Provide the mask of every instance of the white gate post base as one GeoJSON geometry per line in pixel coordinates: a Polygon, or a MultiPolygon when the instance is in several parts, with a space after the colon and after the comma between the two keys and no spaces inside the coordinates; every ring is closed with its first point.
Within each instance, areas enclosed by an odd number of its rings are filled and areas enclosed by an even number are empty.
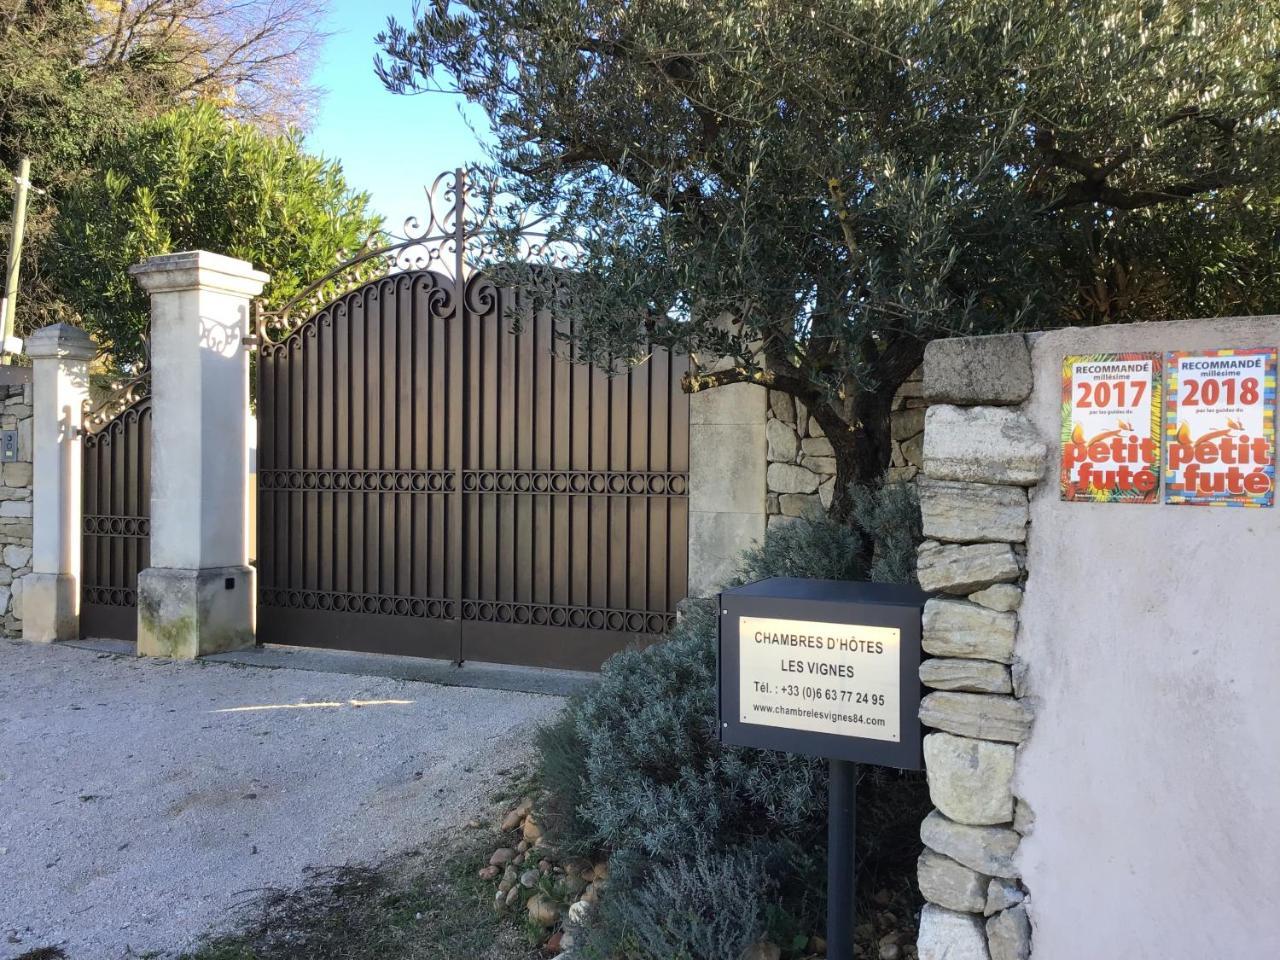
{"type": "Polygon", "coordinates": [[[23,578],[23,637],[26,641],[45,642],[79,639],[79,590],[78,577],[70,574],[32,572],[23,578]]]}
{"type": "Polygon", "coordinates": [[[81,426],[84,402],[88,395],[88,364],[97,352],[97,346],[83,330],[70,324],[58,323],[38,330],[26,339],[25,350],[33,362],[33,414],[32,437],[33,469],[33,535],[32,572],[23,579],[23,639],[42,642],[79,639],[81,512],[81,426]]]}
{"type": "Polygon", "coordinates": [[[149,568],[140,572],[138,579],[138,651],[140,655],[185,659],[252,646],[255,641],[255,606],[256,570],[247,566],[229,566],[220,568],[189,569],[149,568]]]}
{"type": "Polygon", "coordinates": [[[138,655],[191,658],[253,645],[255,638],[255,572],[248,565],[247,510],[248,447],[246,429],[248,402],[248,359],[244,338],[251,334],[250,299],[261,291],[268,277],[243,261],[199,250],[153,257],[130,270],[152,299],[152,433],[150,566],[138,576],[138,655]]]}

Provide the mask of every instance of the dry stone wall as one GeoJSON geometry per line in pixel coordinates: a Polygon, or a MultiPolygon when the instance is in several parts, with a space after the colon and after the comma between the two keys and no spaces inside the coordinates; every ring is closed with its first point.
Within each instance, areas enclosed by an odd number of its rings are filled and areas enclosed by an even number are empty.
{"type": "Polygon", "coordinates": [[[0,464],[0,619],[5,636],[21,636],[21,595],[22,579],[31,569],[32,545],[32,472],[31,449],[32,409],[32,385],[28,384],[0,385],[0,429],[19,431],[18,461],[0,464]]]}
{"type": "Polygon", "coordinates": [[[925,540],[917,554],[920,586],[937,594],[924,608],[923,648],[932,658],[921,664],[921,681],[930,690],[921,703],[926,768],[934,809],[922,826],[918,881],[926,903],[921,920],[918,947],[920,960],[1029,960],[1032,940],[1029,893],[1020,882],[1014,855],[1032,823],[1030,810],[1016,797],[1014,784],[1020,746],[1029,736],[1033,719],[1031,705],[1023,699],[1017,641],[1029,519],[1028,492],[1043,476],[1049,451],[1021,408],[1032,389],[1031,357],[1022,335],[932,342],[923,366],[922,457],[918,480],[925,540]]]}
{"type": "MultiPolygon", "coordinates": [[[[820,513],[830,506],[834,493],[836,467],[832,447],[816,420],[810,416],[803,403],[784,393],[769,391],[766,427],[767,447],[767,513],[769,527],[820,513]]],[[[926,401],[922,397],[922,374],[918,370],[900,389],[893,403],[891,422],[893,447],[891,464],[886,477],[889,482],[910,481],[918,475],[921,466],[926,401]]]]}

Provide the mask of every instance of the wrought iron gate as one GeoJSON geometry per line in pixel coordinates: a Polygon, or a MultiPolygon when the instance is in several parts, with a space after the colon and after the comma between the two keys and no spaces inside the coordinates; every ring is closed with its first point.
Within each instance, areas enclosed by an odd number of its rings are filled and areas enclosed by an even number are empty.
{"type": "Polygon", "coordinates": [[[80,635],[136,640],[137,574],[149,564],[150,514],[151,401],[146,376],[83,418],[82,453],[83,515],[80,635]]]}
{"type": "Polygon", "coordinates": [[[627,644],[668,630],[687,583],[688,401],[678,385],[686,362],[661,351],[626,375],[612,376],[554,355],[556,316],[528,306],[519,289],[498,287],[485,273],[469,271],[461,253],[480,227],[466,217],[466,186],[459,174],[451,215],[430,218],[441,237],[410,241],[419,252],[433,239],[449,240],[454,269],[433,254],[414,253],[413,265],[339,295],[294,327],[279,314],[260,317],[257,398],[259,425],[258,516],[259,639],[274,642],[455,659],[591,669],[627,644]]]}

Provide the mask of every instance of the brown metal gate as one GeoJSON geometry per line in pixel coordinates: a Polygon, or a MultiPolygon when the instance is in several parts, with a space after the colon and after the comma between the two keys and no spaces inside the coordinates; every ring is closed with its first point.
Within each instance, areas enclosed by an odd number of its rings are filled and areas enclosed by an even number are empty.
{"type": "Polygon", "coordinates": [[[149,565],[151,424],[151,397],[145,393],[147,382],[142,381],[85,417],[82,438],[83,515],[80,629],[82,636],[136,640],[137,573],[149,565]]]}
{"type": "MultiPolygon", "coordinates": [[[[260,323],[258,390],[259,434],[258,517],[259,639],[271,642],[470,660],[592,669],[622,647],[668,630],[687,585],[688,402],[678,383],[687,362],[661,351],[626,375],[612,376],[554,355],[556,317],[474,271],[460,288],[441,269],[413,269],[370,281],[342,295],[272,342],[260,323]]],[[[469,275],[459,256],[453,276],[469,275]]]]}

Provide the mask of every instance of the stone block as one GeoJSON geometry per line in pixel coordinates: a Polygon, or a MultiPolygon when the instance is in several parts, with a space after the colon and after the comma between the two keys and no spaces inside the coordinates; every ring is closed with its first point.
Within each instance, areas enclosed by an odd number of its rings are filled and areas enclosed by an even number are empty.
{"type": "Polygon", "coordinates": [[[924,471],[930,478],[981,483],[1032,486],[1040,482],[1046,468],[1048,447],[1028,418],[1019,411],[996,407],[960,407],[937,404],[927,411],[923,447],[924,471]]]}
{"type": "Polygon", "coordinates": [[[731,425],[758,424],[762,426],[767,418],[768,402],[767,391],[759,385],[750,383],[737,383],[714,388],[691,394],[689,400],[690,405],[689,424],[708,424],[731,425]]]}
{"type": "Polygon", "coordinates": [[[752,513],[735,513],[689,510],[689,595],[694,596],[706,596],[717,593],[737,572],[741,554],[763,540],[766,529],[766,516],[763,511],[752,513]]]}
{"type": "Polygon", "coordinates": [[[30,500],[9,500],[0,502],[0,517],[32,518],[33,514],[32,503],[30,500]]]}
{"type": "Polygon", "coordinates": [[[782,463],[772,463],[768,466],[767,477],[768,489],[779,494],[790,493],[816,493],[821,479],[818,474],[801,466],[782,463]]]}
{"type": "Polygon", "coordinates": [[[973,915],[949,910],[927,902],[921,913],[917,946],[919,960],[991,960],[987,946],[987,936],[981,919],[973,915]]]}
{"type": "Polygon", "coordinates": [[[1031,927],[1025,901],[992,916],[986,923],[986,933],[991,960],[1029,960],[1031,953],[1031,927]]]}
{"type": "Polygon", "coordinates": [[[3,465],[3,483],[9,487],[30,487],[32,479],[33,464],[21,462],[8,462],[3,465]]]}
{"type": "Polygon", "coordinates": [[[1015,881],[993,877],[989,882],[985,898],[983,913],[989,917],[1023,901],[1025,895],[1020,885],[1015,881]]]}
{"type": "Polygon", "coordinates": [[[766,430],[768,457],[769,461],[792,463],[797,458],[799,447],[799,440],[793,428],[785,422],[779,419],[774,418],[767,421],[766,430]]]}
{"type": "Polygon", "coordinates": [[[986,694],[939,691],[924,696],[920,706],[920,720],[927,726],[965,737],[1021,744],[1029,735],[1033,718],[1032,710],[1023,702],[1012,697],[986,694]]]}
{"type": "MultiPolygon", "coordinates": [[[[79,591],[76,577],[66,574],[32,573],[25,576],[21,582],[21,615],[23,619],[23,638],[28,641],[45,642],[79,639],[79,591]]],[[[14,594],[19,593],[15,584],[14,594]]]]}
{"type": "Polygon", "coordinates": [[[806,455],[812,457],[834,457],[834,451],[830,440],[824,437],[813,437],[805,438],[801,443],[801,448],[806,455]]]}
{"type": "Polygon", "coordinates": [[[1023,487],[940,480],[925,477],[918,484],[924,536],[934,540],[959,543],[994,541],[1013,543],[1025,542],[1029,516],[1027,492],[1023,487]]]}
{"type": "Polygon", "coordinates": [[[818,493],[821,505],[824,510],[829,510],[833,501],[835,486],[835,477],[831,476],[821,482],[818,493]]]}
{"type": "Polygon", "coordinates": [[[1017,619],[1014,614],[997,612],[984,607],[958,600],[936,598],[927,601],[923,614],[922,647],[932,656],[974,658],[1008,664],[1012,662],[1016,635],[1017,619]]]}
{"type": "Polygon", "coordinates": [[[951,820],[960,823],[978,825],[991,825],[1012,822],[1014,802],[1012,791],[1015,757],[1015,749],[1012,745],[971,739],[946,733],[934,733],[924,737],[924,754],[931,800],[938,809],[951,820]]]}
{"type": "Polygon", "coordinates": [[[1019,834],[1007,827],[966,825],[953,822],[935,810],[926,817],[921,826],[921,840],[926,846],[984,875],[1015,880],[1019,875],[1014,859],[1020,840],[1019,834]]]}
{"type": "Polygon", "coordinates": [[[1033,381],[1030,352],[1024,335],[1014,334],[934,340],[926,346],[923,367],[924,397],[932,403],[952,403],[966,405],[992,404],[999,405],[1019,404],[1030,396],[1033,381]]]}
{"type": "Polygon", "coordinates": [[[779,496],[780,511],[783,516],[812,518],[821,515],[823,511],[819,496],[812,494],[783,494],[779,496]]]}
{"type": "Polygon", "coordinates": [[[138,618],[137,649],[138,655],[186,659],[248,647],[254,644],[254,601],[256,573],[252,567],[228,566],[197,570],[151,567],[140,572],[138,578],[138,618]]]}
{"type": "Polygon", "coordinates": [[[777,419],[794,426],[796,422],[796,413],[795,402],[791,395],[778,391],[770,390],[768,394],[769,409],[777,419]]]}
{"type": "Polygon", "coordinates": [[[3,549],[3,562],[10,568],[19,569],[28,565],[32,555],[32,548],[27,545],[9,545],[3,549]]]}
{"type": "Polygon", "coordinates": [[[690,426],[689,511],[702,511],[748,513],[764,513],[766,492],[765,477],[767,444],[765,422],[761,421],[752,425],[699,424],[690,426]]]}
{"type": "Polygon", "coordinates": [[[1000,612],[1011,612],[1019,609],[1024,594],[1020,587],[1007,583],[993,585],[970,595],[970,600],[990,609],[1000,612]]]}
{"type": "Polygon", "coordinates": [[[824,476],[833,476],[838,472],[835,457],[825,457],[802,454],[800,460],[802,466],[824,476]]]}
{"type": "Polygon", "coordinates": [[[901,467],[892,467],[887,470],[885,476],[886,483],[898,483],[909,482],[917,476],[919,467],[912,465],[901,467]]]}
{"type": "Polygon", "coordinates": [[[921,588],[929,592],[944,592],[963,595],[985,588],[995,583],[1017,580],[1023,572],[1011,547],[1004,543],[950,544],[927,541],[920,546],[918,553],[917,575],[921,588]]]}
{"type": "Polygon", "coordinates": [[[918,886],[923,897],[930,902],[949,909],[964,912],[981,913],[985,906],[987,889],[992,880],[944,856],[926,848],[919,857],[917,867],[918,886]]]}
{"type": "Polygon", "coordinates": [[[923,432],[901,442],[899,446],[903,460],[908,465],[919,467],[923,464],[924,460],[923,450],[924,446],[924,434],[923,432]]]}
{"type": "Polygon", "coordinates": [[[816,419],[810,416],[808,424],[808,436],[813,437],[824,437],[825,433],[823,429],[816,419]]]}
{"type": "Polygon", "coordinates": [[[919,672],[921,683],[935,690],[962,691],[996,694],[1012,694],[1013,688],[1009,667],[1003,664],[990,661],[960,658],[941,658],[936,657],[922,661],[919,672]]]}
{"type": "Polygon", "coordinates": [[[1014,828],[1019,834],[1024,836],[1028,835],[1033,831],[1035,823],[1035,814],[1027,803],[1021,799],[1017,799],[1015,805],[1014,828]]]}
{"type": "Polygon", "coordinates": [[[918,435],[924,430],[925,414],[925,408],[911,408],[894,412],[891,417],[891,436],[893,440],[899,442],[918,435]]]}

